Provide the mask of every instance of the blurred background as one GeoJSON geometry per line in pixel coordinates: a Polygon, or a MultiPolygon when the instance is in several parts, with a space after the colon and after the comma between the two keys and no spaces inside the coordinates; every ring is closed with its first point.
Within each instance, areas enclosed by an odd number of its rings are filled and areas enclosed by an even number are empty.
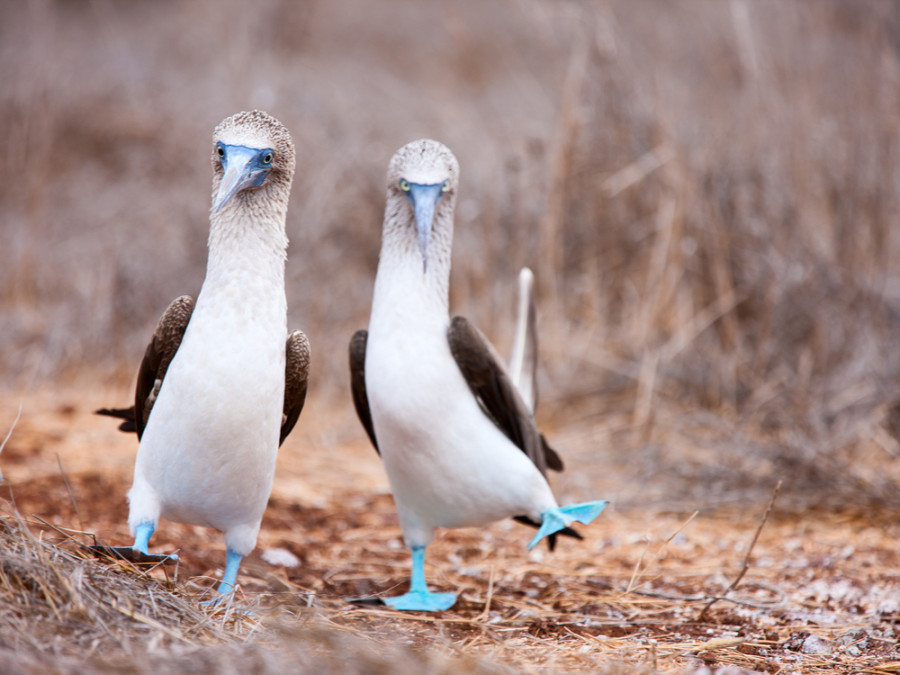
{"type": "Polygon", "coordinates": [[[213,127],[240,109],[263,108],[289,126],[299,153],[289,215],[288,326],[304,328],[314,348],[311,412],[339,409],[348,436],[363,438],[349,403],[346,345],[352,332],[366,325],[378,254],[387,162],[398,146],[425,135],[449,144],[462,164],[451,287],[451,310],[475,321],[504,351],[510,343],[517,269],[528,264],[537,273],[543,422],[590,482],[599,468],[624,487],[618,502],[724,503],[767,495],[778,478],[786,479],[782,505],[835,507],[900,506],[900,236],[896,233],[900,182],[900,6],[889,0],[642,0],[460,0],[435,4],[398,0],[216,1],[25,0],[0,4],[0,384],[12,393],[113,383],[127,391],[156,320],[174,296],[198,293],[205,271],[213,127]]]}

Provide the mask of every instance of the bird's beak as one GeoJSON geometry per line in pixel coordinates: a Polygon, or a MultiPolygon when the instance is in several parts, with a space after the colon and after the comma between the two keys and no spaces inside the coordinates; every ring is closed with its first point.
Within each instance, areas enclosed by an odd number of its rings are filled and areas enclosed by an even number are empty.
{"type": "Polygon", "coordinates": [[[414,208],[414,214],[416,222],[419,246],[423,261],[423,272],[427,271],[428,253],[428,246],[430,239],[436,205],[443,195],[441,183],[433,185],[423,185],[411,183],[409,192],[407,194],[414,208]]]}
{"type": "Polygon", "coordinates": [[[212,205],[212,213],[218,213],[236,194],[244,189],[258,187],[262,185],[271,170],[271,166],[261,166],[259,159],[263,151],[257,149],[234,145],[225,147],[227,153],[221,162],[225,171],[212,205]]]}

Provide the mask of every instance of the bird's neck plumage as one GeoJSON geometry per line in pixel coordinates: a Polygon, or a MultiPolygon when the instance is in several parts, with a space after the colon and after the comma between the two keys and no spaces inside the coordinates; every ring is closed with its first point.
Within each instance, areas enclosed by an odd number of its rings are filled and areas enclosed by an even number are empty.
{"type": "Polygon", "coordinates": [[[288,242],[285,230],[287,204],[277,201],[262,204],[246,199],[211,216],[210,231],[208,243],[209,251],[206,279],[203,286],[226,286],[232,283],[246,283],[248,278],[259,279],[283,288],[286,253],[288,242]]]}
{"type": "Polygon", "coordinates": [[[420,319],[438,315],[444,323],[449,320],[449,283],[453,229],[452,203],[435,214],[429,246],[427,268],[423,269],[423,261],[417,238],[414,219],[406,204],[389,202],[385,217],[382,244],[376,277],[372,311],[372,321],[385,314],[408,313],[420,319]]]}

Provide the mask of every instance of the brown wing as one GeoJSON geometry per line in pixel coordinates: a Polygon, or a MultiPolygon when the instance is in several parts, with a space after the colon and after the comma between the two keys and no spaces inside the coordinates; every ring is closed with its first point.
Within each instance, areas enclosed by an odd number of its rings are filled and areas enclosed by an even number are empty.
{"type": "Polygon", "coordinates": [[[166,372],[180,345],[194,308],[194,300],[186,295],[178,298],[171,303],[163,315],[146,350],[139,370],[135,393],[135,429],[140,440],[145,428],[166,372]]]}
{"type": "Polygon", "coordinates": [[[484,411],[503,433],[532,460],[543,475],[548,468],[558,471],[563,470],[563,464],[559,456],[547,443],[537,428],[532,414],[508,375],[493,347],[483,335],[463,317],[454,317],[447,333],[451,352],[467,383],[484,411]]]}
{"type": "Polygon", "coordinates": [[[308,339],[302,331],[296,329],[288,337],[286,343],[285,386],[283,412],[284,416],[280,436],[281,445],[294,427],[302,411],[307,393],[310,362],[310,347],[308,339]]]}
{"type": "MultiPolygon", "coordinates": [[[[451,351],[466,381],[485,413],[512,442],[524,452],[545,476],[548,468],[557,471],[563,471],[563,462],[538,430],[532,413],[504,368],[499,357],[488,340],[463,317],[454,317],[447,333],[451,351]]],[[[581,535],[571,528],[567,527],[547,537],[548,550],[554,551],[557,535],[582,539],[581,535]]],[[[541,525],[527,516],[514,516],[515,521],[537,528],[541,525]]]]}
{"type": "Polygon", "coordinates": [[[380,454],[373,426],[366,389],[365,376],[365,364],[367,340],[367,330],[359,330],[352,336],[349,347],[349,358],[351,382],[351,391],[356,412],[376,451],[380,454]]]}

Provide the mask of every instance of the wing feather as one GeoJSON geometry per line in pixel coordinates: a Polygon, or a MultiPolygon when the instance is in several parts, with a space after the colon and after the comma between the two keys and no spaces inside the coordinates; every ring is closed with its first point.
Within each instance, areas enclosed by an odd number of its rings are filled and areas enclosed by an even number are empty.
{"type": "Polygon", "coordinates": [[[537,429],[533,415],[506,371],[500,358],[488,340],[463,317],[454,317],[448,330],[448,336],[451,352],[466,381],[485,413],[509,439],[529,457],[544,475],[549,468],[560,472],[564,466],[559,456],[549,445],[537,429]]]}
{"type": "Polygon", "coordinates": [[[288,337],[286,343],[285,384],[283,412],[283,421],[281,429],[279,445],[281,445],[294,428],[303,409],[308,389],[308,383],[311,353],[309,341],[304,333],[299,330],[295,330],[288,337]]]}
{"type": "MultiPolygon", "coordinates": [[[[463,317],[454,317],[447,333],[451,352],[471,390],[485,413],[509,439],[527,455],[544,476],[548,468],[562,472],[563,464],[557,453],[551,448],[537,428],[531,409],[505,369],[500,358],[488,340],[463,317]]],[[[554,551],[557,534],[581,539],[578,532],[568,527],[547,537],[547,546],[554,551]]],[[[535,527],[541,526],[527,516],[514,516],[516,521],[535,527]]]]}
{"type": "Polygon", "coordinates": [[[351,381],[351,392],[355,408],[359,418],[376,452],[380,453],[374,430],[366,389],[365,374],[365,365],[367,342],[367,330],[359,330],[353,335],[349,347],[349,357],[351,381]]]}
{"type": "Polygon", "coordinates": [[[135,430],[140,439],[145,428],[166,372],[180,345],[194,308],[194,301],[190,296],[184,295],[174,300],[168,307],[158,323],[153,336],[145,351],[138,374],[135,392],[135,430]]]}

